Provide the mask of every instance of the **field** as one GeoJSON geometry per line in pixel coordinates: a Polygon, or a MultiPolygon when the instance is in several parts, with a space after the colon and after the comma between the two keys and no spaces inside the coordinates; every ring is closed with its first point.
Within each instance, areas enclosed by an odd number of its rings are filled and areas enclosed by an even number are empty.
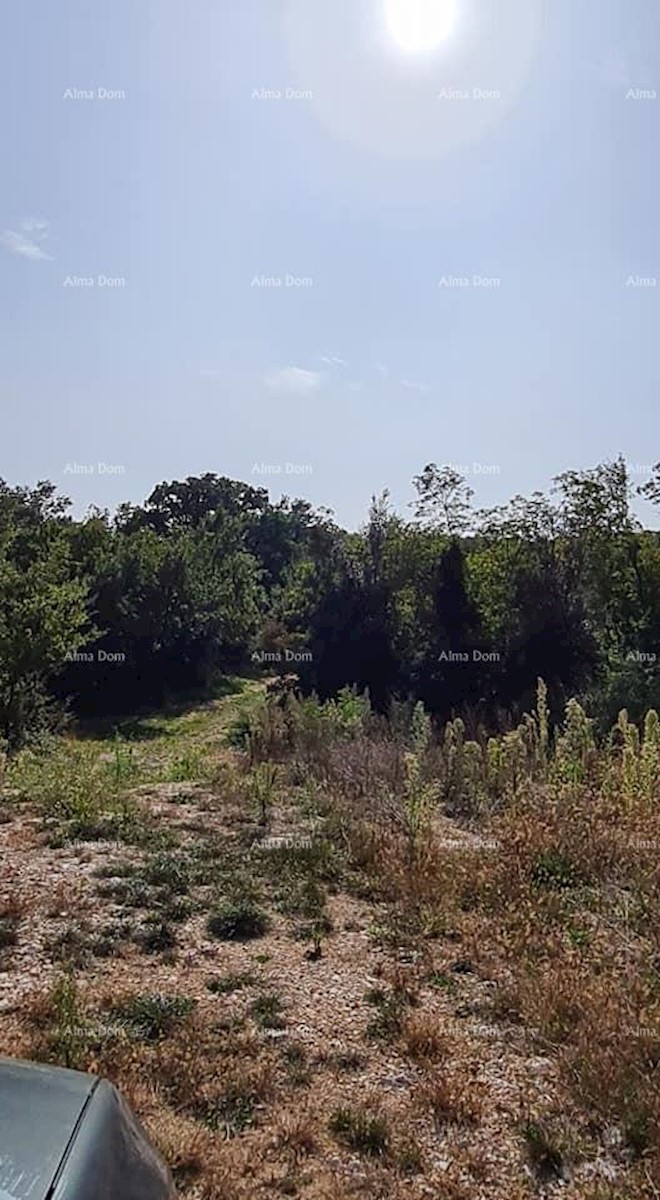
{"type": "Polygon", "coordinates": [[[608,742],[596,747],[589,721],[576,702],[569,704],[564,728],[550,737],[542,683],[535,712],[504,738],[469,742],[459,720],[437,731],[421,708],[394,707],[388,721],[372,713],[367,700],[346,690],[329,704],[297,699],[288,685],[233,680],[213,703],[63,736],[5,763],[0,805],[0,1052],[104,1073],[121,1087],[173,1168],[182,1197],[210,1200],[289,1196],[312,1200],[384,1199],[507,1200],[556,1195],[602,1200],[659,1196],[660,1190],[660,870],[660,725],[651,711],[641,732],[622,715],[608,742]]]}

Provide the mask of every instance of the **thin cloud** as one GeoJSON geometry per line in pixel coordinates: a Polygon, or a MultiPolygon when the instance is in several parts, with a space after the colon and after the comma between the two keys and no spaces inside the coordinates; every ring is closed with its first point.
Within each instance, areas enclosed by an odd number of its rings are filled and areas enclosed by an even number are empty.
{"type": "Polygon", "coordinates": [[[374,367],[383,378],[387,378],[390,374],[389,370],[385,365],[378,361],[374,362],[374,367]]]}
{"type": "Polygon", "coordinates": [[[349,365],[348,362],[337,356],[320,356],[319,362],[320,361],[328,366],[338,366],[346,369],[349,365]]]}
{"type": "Polygon", "coordinates": [[[401,379],[400,384],[406,389],[426,393],[430,392],[430,388],[428,384],[421,382],[414,381],[406,379],[401,379]]]}
{"type": "Polygon", "coordinates": [[[21,230],[25,233],[37,233],[35,234],[45,233],[49,227],[49,221],[39,218],[23,218],[19,223],[21,230]]]}
{"type": "Polygon", "coordinates": [[[0,242],[9,252],[32,261],[43,260],[52,260],[52,256],[46,252],[41,244],[48,237],[49,222],[40,218],[31,217],[22,219],[19,223],[20,231],[12,230],[5,230],[0,233],[0,242]]]}
{"type": "Polygon", "coordinates": [[[322,382],[322,376],[320,372],[312,371],[293,366],[274,370],[265,376],[263,382],[270,388],[277,391],[300,395],[310,394],[319,390],[322,382]]]}

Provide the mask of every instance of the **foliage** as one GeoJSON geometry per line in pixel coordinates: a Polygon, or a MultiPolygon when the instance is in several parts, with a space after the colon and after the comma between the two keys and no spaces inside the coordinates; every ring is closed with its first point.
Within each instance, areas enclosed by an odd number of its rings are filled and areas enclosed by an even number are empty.
{"type": "MultiPolygon", "coordinates": [[[[122,505],[114,517],[95,509],[77,521],[68,514],[69,502],[45,481],[28,490],[0,482],[0,739],[12,752],[56,724],[67,707],[78,717],[122,714],[192,693],[212,694],[222,676],[239,670],[276,676],[269,710],[233,733],[256,761],[275,757],[294,740],[303,759],[339,735],[355,740],[373,715],[419,701],[440,722],[463,720],[465,748],[456,749],[449,789],[458,801],[466,774],[485,803],[503,771],[514,789],[529,754],[538,755],[540,771],[569,700],[589,707],[597,733],[606,732],[624,706],[635,723],[660,702],[660,539],[633,519],[627,464],[621,459],[558,475],[551,495],[518,496],[494,509],[472,513],[472,490],[455,467],[429,463],[413,482],[417,492],[413,522],[394,513],[387,491],[372,501],[365,526],[354,534],[339,529],[327,511],[288,497],[272,504],[265,490],[212,474],[159,484],[142,506],[122,505]],[[482,736],[515,727],[533,707],[539,677],[546,688],[535,715],[537,743],[530,748],[530,725],[482,764],[482,736]]],[[[582,735],[572,725],[562,741],[565,772],[576,780],[588,757],[569,742],[582,735]]],[[[130,750],[115,748],[117,777],[131,773],[130,750]]],[[[660,494],[657,471],[642,491],[654,503],[660,494]]],[[[195,775],[200,767],[192,759],[174,770],[195,775]]]]}

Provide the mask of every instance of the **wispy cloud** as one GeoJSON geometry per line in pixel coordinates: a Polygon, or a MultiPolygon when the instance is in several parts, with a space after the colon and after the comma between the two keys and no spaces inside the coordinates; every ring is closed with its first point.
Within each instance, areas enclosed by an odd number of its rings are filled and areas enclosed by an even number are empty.
{"type": "Polygon", "coordinates": [[[0,233],[0,242],[9,252],[33,261],[40,260],[52,260],[52,256],[45,251],[41,243],[48,237],[49,222],[40,218],[29,217],[22,219],[19,223],[19,231],[13,230],[5,230],[0,233]]]}
{"type": "Polygon", "coordinates": [[[310,394],[319,390],[322,382],[322,373],[293,366],[272,370],[264,377],[263,382],[270,388],[277,391],[300,395],[310,394]]]}
{"type": "Polygon", "coordinates": [[[401,386],[408,390],[419,391],[417,392],[428,393],[430,390],[429,384],[424,383],[401,378],[400,382],[401,386]]]}
{"type": "Polygon", "coordinates": [[[346,369],[349,365],[345,360],[337,356],[326,356],[324,355],[318,360],[328,366],[338,366],[346,369]]]}
{"type": "Polygon", "coordinates": [[[376,370],[381,376],[383,378],[388,378],[390,373],[388,368],[384,364],[379,361],[375,361],[373,365],[376,370]]]}

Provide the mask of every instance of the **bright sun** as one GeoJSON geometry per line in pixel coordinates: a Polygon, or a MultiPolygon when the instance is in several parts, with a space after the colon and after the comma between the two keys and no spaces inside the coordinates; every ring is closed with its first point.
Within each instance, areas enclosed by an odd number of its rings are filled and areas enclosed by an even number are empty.
{"type": "Polygon", "coordinates": [[[402,50],[409,53],[419,53],[431,51],[443,43],[452,31],[456,15],[456,0],[385,0],[386,18],[389,32],[402,50]]]}

